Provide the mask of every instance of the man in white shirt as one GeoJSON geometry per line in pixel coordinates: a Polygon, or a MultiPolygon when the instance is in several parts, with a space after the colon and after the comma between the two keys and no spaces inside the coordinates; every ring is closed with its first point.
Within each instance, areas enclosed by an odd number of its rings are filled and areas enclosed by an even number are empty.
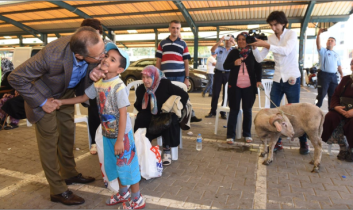
{"type": "Polygon", "coordinates": [[[217,54],[213,54],[208,58],[206,62],[207,68],[207,75],[208,83],[203,92],[202,91],[202,96],[205,97],[205,95],[208,91],[209,93],[209,97],[212,97],[213,79],[215,66],[216,64],[216,59],[217,54]]]}
{"type": "MultiPolygon", "coordinates": [[[[273,84],[271,89],[270,98],[275,104],[271,104],[271,108],[275,108],[275,105],[279,106],[283,96],[285,93],[289,104],[290,103],[299,103],[300,93],[300,84],[301,76],[298,63],[298,48],[297,33],[286,28],[288,21],[283,11],[274,11],[268,16],[267,21],[274,33],[268,37],[268,42],[258,39],[250,45],[254,46],[253,54],[258,62],[262,62],[270,50],[273,52],[275,64],[275,72],[273,78],[273,84]],[[262,47],[264,48],[260,51],[255,47],[262,47]]],[[[308,154],[309,152],[305,133],[300,139],[300,154],[308,154]]],[[[283,149],[280,138],[275,147],[275,151],[283,149]]]]}

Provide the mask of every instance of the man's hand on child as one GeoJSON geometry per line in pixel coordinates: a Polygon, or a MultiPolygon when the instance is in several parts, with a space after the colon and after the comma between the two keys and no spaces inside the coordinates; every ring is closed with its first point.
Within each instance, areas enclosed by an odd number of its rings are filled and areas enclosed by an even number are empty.
{"type": "Polygon", "coordinates": [[[101,78],[105,78],[105,74],[109,72],[105,71],[104,71],[100,69],[100,64],[92,70],[89,75],[90,79],[94,81],[95,82],[101,79],[101,78]]]}
{"type": "Polygon", "coordinates": [[[54,102],[57,106],[56,109],[60,109],[60,106],[62,106],[62,101],[57,99],[55,99],[54,102]]]}
{"type": "Polygon", "coordinates": [[[121,141],[117,140],[114,146],[115,155],[119,155],[124,153],[124,145],[123,141],[121,141]]]}
{"type": "Polygon", "coordinates": [[[50,113],[56,110],[57,108],[57,103],[54,102],[54,98],[48,98],[46,103],[42,106],[42,108],[46,113],[50,113]]]}

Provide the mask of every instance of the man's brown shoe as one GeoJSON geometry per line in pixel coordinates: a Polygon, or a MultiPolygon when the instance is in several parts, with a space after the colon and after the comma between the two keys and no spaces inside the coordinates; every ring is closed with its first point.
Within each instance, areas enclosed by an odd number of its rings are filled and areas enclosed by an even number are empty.
{"type": "Polygon", "coordinates": [[[65,181],[67,185],[71,185],[73,183],[89,183],[95,181],[95,178],[91,177],[83,177],[81,173],[77,175],[77,176],[69,178],[70,179],[65,179],[65,181]]]}
{"type": "Polygon", "coordinates": [[[65,205],[79,205],[84,203],[85,201],[82,197],[76,196],[78,195],[73,194],[73,192],[69,190],[66,191],[60,194],[54,195],[50,195],[50,198],[52,202],[59,202],[65,205]]]}

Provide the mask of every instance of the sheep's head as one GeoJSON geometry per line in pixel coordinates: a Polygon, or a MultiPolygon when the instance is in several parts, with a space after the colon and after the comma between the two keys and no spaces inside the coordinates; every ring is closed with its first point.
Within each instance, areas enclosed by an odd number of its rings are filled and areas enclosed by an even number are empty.
{"type": "Polygon", "coordinates": [[[291,138],[294,136],[294,130],[292,125],[289,120],[286,116],[279,113],[272,115],[269,120],[270,125],[273,125],[277,130],[279,132],[283,135],[287,136],[291,138]]]}

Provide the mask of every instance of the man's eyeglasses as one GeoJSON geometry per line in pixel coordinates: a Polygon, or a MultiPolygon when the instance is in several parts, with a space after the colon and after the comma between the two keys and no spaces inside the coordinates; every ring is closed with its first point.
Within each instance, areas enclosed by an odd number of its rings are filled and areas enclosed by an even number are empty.
{"type": "Polygon", "coordinates": [[[102,60],[102,55],[105,55],[106,53],[105,49],[102,53],[100,53],[97,57],[85,56],[96,60],[100,60],[98,61],[102,60]]]}

